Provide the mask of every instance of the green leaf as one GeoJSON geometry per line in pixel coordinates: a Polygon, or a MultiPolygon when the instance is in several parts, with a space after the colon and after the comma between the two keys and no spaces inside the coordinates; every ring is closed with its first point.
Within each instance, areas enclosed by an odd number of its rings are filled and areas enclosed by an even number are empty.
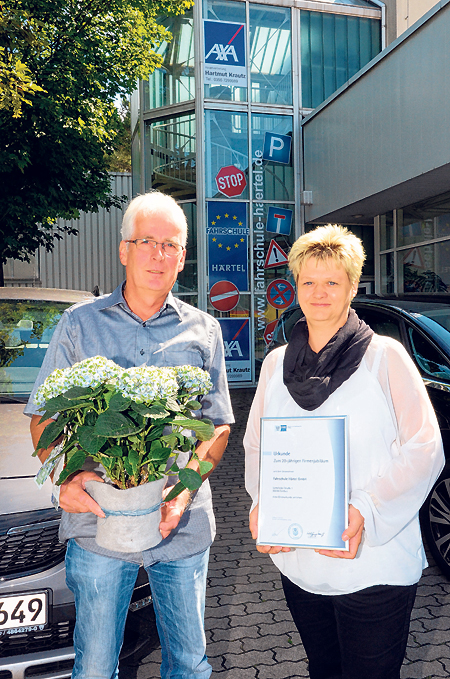
{"type": "Polygon", "coordinates": [[[127,409],[131,404],[131,398],[125,398],[119,393],[114,393],[111,398],[109,402],[109,406],[108,406],[110,410],[119,412],[127,409]]]}
{"type": "Polygon", "coordinates": [[[197,401],[195,400],[191,400],[186,403],[185,406],[187,408],[190,410],[197,410],[201,408],[201,404],[197,401]]]}
{"type": "Polygon", "coordinates": [[[85,387],[75,386],[64,392],[63,396],[65,399],[72,400],[87,399],[92,397],[93,391],[90,387],[85,387]]]}
{"type": "Polygon", "coordinates": [[[55,414],[62,411],[71,406],[70,402],[61,395],[48,400],[45,405],[46,409],[46,414],[50,413],[55,414]]]}
{"type": "Polygon", "coordinates": [[[107,440],[106,437],[97,435],[93,426],[85,426],[78,427],[77,432],[78,439],[82,448],[90,454],[94,455],[98,453],[107,440]]]}
{"type": "Polygon", "coordinates": [[[117,458],[122,457],[124,453],[122,447],[118,445],[115,445],[111,447],[102,452],[103,455],[107,456],[111,456],[117,458]]]}
{"type": "Polygon", "coordinates": [[[198,440],[203,441],[207,441],[211,439],[214,435],[214,424],[208,419],[197,420],[195,419],[179,419],[177,417],[174,423],[178,426],[188,429],[193,430],[198,440]]]}
{"type": "Polygon", "coordinates": [[[179,480],[187,489],[191,490],[195,490],[199,488],[202,483],[202,479],[199,473],[189,468],[185,468],[179,471],[179,480]]]}
{"type": "Polygon", "coordinates": [[[121,413],[108,410],[100,414],[94,427],[95,433],[99,436],[105,436],[109,438],[117,438],[131,435],[137,433],[142,430],[142,427],[136,425],[128,418],[121,413]]]}
{"type": "Polygon", "coordinates": [[[131,477],[133,474],[133,470],[131,465],[128,459],[128,457],[124,456],[122,459],[123,464],[126,474],[131,477]]]}
{"type": "Polygon", "coordinates": [[[165,498],[165,502],[168,502],[172,500],[176,497],[184,490],[185,490],[185,485],[180,482],[178,482],[172,489],[165,498]]]}
{"type": "Polygon", "coordinates": [[[181,408],[181,407],[176,400],[172,398],[168,398],[166,402],[167,408],[170,410],[174,412],[180,412],[181,408]]]}
{"type": "Polygon", "coordinates": [[[128,460],[132,468],[132,474],[133,476],[137,476],[139,468],[140,459],[140,455],[139,454],[136,450],[132,449],[131,449],[128,454],[128,460]]]}
{"type": "Polygon", "coordinates": [[[199,471],[202,476],[209,472],[213,467],[212,463],[208,461],[199,461],[199,471]]]}
{"type": "Polygon", "coordinates": [[[146,456],[149,460],[154,461],[162,461],[166,462],[169,458],[171,453],[171,448],[163,446],[159,441],[154,441],[151,446],[150,453],[146,456]]]}
{"type": "Polygon", "coordinates": [[[67,462],[65,467],[61,473],[58,480],[57,479],[56,485],[60,486],[71,474],[81,469],[86,459],[86,455],[83,451],[78,449],[70,458],[67,462]]]}
{"type": "Polygon", "coordinates": [[[59,437],[63,431],[67,421],[63,418],[58,418],[58,420],[50,422],[45,428],[40,438],[36,450],[45,449],[59,437]]]}
{"type": "Polygon", "coordinates": [[[145,417],[150,417],[153,419],[157,419],[165,417],[169,415],[169,413],[163,406],[159,405],[154,405],[148,406],[144,404],[140,404],[132,402],[131,407],[134,411],[145,417]]]}
{"type": "Polygon", "coordinates": [[[162,425],[158,424],[159,425],[154,425],[149,428],[148,433],[147,433],[145,438],[146,442],[156,440],[154,439],[158,439],[162,436],[165,426],[166,425],[162,425]]]}

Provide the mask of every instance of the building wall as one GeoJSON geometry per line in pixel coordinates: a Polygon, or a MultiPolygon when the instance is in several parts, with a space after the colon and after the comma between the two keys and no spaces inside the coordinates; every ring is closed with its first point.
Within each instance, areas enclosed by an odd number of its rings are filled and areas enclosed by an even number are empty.
{"type": "MultiPolygon", "coordinates": [[[[47,252],[42,247],[30,263],[9,260],[5,268],[5,285],[22,285],[55,288],[88,290],[92,291],[97,286],[102,293],[110,292],[124,279],[124,268],[119,261],[118,250],[120,239],[120,230],[123,214],[126,208],[126,201],[121,209],[113,208],[109,211],[101,209],[96,213],[81,213],[79,219],[70,221],[58,220],[60,225],[69,225],[79,231],[78,236],[63,234],[62,240],[56,241],[52,252],[47,252]]],[[[131,197],[131,173],[112,173],[112,191],[115,195],[131,197]]]]}
{"type": "Polygon", "coordinates": [[[434,0],[397,0],[396,5],[396,22],[397,36],[404,32],[409,28],[426,13],[436,4],[434,0]]]}
{"type": "Polygon", "coordinates": [[[306,222],[337,215],[342,222],[350,219],[360,212],[367,219],[387,210],[414,202],[410,197],[413,192],[415,201],[444,191],[449,179],[449,171],[436,172],[450,163],[450,83],[448,79],[450,15],[450,4],[445,0],[421,20],[420,25],[399,38],[323,105],[318,107],[303,124],[304,160],[304,189],[313,192],[313,205],[305,207],[306,222]]]}

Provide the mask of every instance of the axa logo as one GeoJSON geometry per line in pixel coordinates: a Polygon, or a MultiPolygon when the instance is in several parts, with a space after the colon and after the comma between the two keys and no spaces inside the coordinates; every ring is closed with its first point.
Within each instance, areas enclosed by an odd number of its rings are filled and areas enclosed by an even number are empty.
{"type": "Polygon", "coordinates": [[[233,355],[232,351],[236,351],[238,356],[242,357],[243,355],[240,345],[238,340],[233,340],[229,342],[225,340],[224,341],[225,357],[230,359],[233,355]]]}
{"type": "Polygon", "coordinates": [[[215,43],[206,56],[206,60],[212,55],[216,54],[216,61],[223,61],[228,62],[229,57],[234,59],[234,62],[239,62],[234,45],[228,44],[224,45],[219,43],[215,43]]]}

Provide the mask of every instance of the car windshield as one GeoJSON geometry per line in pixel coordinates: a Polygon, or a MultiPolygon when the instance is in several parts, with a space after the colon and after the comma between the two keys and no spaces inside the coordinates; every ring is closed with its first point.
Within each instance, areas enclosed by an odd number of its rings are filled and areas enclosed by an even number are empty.
{"type": "Polygon", "coordinates": [[[0,300],[0,398],[12,398],[25,401],[30,394],[42,363],[47,348],[56,326],[64,310],[68,307],[69,303],[43,301],[19,300],[0,300]]]}
{"type": "Polygon", "coordinates": [[[432,333],[440,339],[448,349],[447,353],[450,355],[450,306],[443,306],[428,310],[421,310],[420,313],[413,313],[412,315],[432,333]]]}

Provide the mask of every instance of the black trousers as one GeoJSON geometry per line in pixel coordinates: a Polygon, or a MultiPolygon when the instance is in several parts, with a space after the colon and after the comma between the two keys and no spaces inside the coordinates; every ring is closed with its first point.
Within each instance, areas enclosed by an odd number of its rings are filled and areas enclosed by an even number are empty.
{"type": "Polygon", "coordinates": [[[302,640],[309,662],[310,679],[399,679],[401,666],[405,655],[411,614],[418,586],[374,586],[351,594],[330,596],[314,594],[305,591],[281,574],[286,601],[302,640]]]}

